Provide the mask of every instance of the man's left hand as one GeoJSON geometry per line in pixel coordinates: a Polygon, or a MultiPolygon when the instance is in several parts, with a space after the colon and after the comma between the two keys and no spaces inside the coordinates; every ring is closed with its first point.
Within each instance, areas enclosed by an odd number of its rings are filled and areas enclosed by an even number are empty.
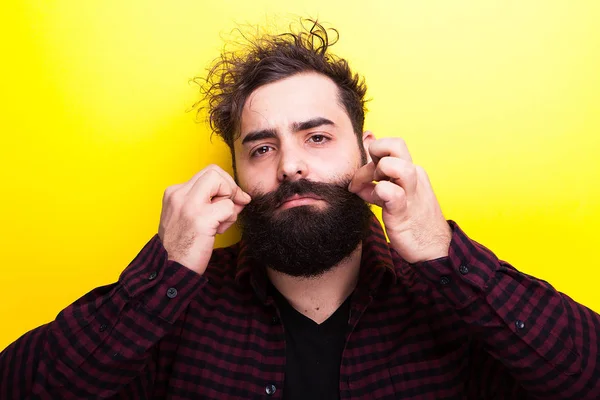
{"type": "Polygon", "coordinates": [[[430,260],[447,256],[452,234],[451,229],[444,217],[427,175],[423,168],[414,164],[404,140],[398,138],[385,138],[373,141],[368,150],[372,161],[357,170],[348,188],[351,192],[355,193],[367,202],[378,205],[382,208],[383,222],[392,247],[408,262],[413,263],[430,260]]]}

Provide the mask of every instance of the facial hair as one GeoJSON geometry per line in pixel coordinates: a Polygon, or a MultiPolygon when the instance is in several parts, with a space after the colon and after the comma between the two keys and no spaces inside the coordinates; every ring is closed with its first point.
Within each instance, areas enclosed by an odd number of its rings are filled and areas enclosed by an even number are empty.
{"type": "Polygon", "coordinates": [[[264,194],[254,194],[250,203],[243,209],[238,218],[242,231],[242,239],[245,243],[247,254],[253,262],[294,277],[317,277],[329,270],[351,254],[368,233],[372,214],[368,204],[359,197],[347,190],[351,178],[345,178],[335,183],[314,182],[304,179],[296,181],[285,181],[274,191],[264,194]],[[277,208],[287,199],[295,194],[302,195],[314,195],[326,203],[324,208],[313,205],[303,205],[281,210],[277,208]]]}

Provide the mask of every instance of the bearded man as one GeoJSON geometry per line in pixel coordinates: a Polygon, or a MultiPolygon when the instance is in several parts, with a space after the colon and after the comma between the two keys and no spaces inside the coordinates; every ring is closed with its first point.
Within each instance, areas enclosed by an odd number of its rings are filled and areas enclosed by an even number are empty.
{"type": "Polygon", "coordinates": [[[204,86],[211,127],[231,148],[234,176],[211,164],[186,182],[166,188],[158,233],[123,272],[117,283],[93,290],[60,313],[56,320],[24,335],[0,355],[0,399],[251,399],[600,399],[600,316],[555,290],[550,284],[522,273],[467,236],[455,222],[445,220],[424,169],[414,164],[405,143],[399,138],[378,139],[364,128],[366,86],[343,59],[330,55],[331,32],[314,21],[307,30],[252,39],[242,52],[226,53],[212,66],[204,86]],[[213,249],[215,238],[239,221],[243,240],[229,248],[213,249]],[[370,209],[371,203],[382,208],[382,226],[370,209]]]}

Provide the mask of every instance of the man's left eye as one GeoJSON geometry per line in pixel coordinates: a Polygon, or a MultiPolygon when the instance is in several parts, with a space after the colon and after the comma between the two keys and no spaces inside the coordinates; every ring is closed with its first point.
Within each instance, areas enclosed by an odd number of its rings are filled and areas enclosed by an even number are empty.
{"type": "Polygon", "coordinates": [[[312,135],[309,140],[313,142],[318,143],[324,142],[327,138],[323,135],[312,135]]]}

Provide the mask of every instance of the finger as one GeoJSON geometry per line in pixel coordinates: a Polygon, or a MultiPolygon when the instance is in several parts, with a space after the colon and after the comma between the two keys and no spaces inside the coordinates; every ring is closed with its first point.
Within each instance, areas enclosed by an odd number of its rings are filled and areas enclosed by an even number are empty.
{"type": "Polygon", "coordinates": [[[232,194],[224,195],[216,195],[211,197],[211,202],[215,202],[224,199],[230,199],[234,201],[234,203],[244,206],[248,204],[251,200],[250,194],[249,195],[236,185],[232,189],[232,194]]]}
{"type": "MultiPolygon", "coordinates": [[[[233,211],[226,220],[223,221],[222,220],[217,229],[217,234],[222,234],[226,232],[237,220],[239,214],[245,206],[233,203],[233,211]]],[[[228,206],[226,206],[226,210],[224,211],[224,215],[226,215],[228,211],[228,206]]],[[[230,199],[220,200],[221,201],[225,201],[232,202],[230,199]]]]}
{"type": "Polygon", "coordinates": [[[369,152],[375,164],[377,164],[381,158],[388,156],[396,157],[412,162],[412,158],[408,150],[408,148],[404,140],[400,138],[383,138],[378,140],[373,141],[369,147],[369,152]]]}
{"type": "Polygon", "coordinates": [[[373,195],[376,204],[385,209],[389,213],[398,215],[406,210],[407,206],[407,199],[405,190],[401,187],[389,181],[380,181],[375,187],[373,191],[373,195]]]}
{"type": "Polygon", "coordinates": [[[216,172],[224,179],[229,182],[232,186],[238,186],[234,179],[232,178],[230,174],[217,165],[212,164],[210,167],[212,169],[216,172]]]}
{"type": "MultiPolygon", "coordinates": [[[[250,196],[246,193],[241,190],[229,173],[223,170],[222,168],[215,164],[211,164],[200,171],[192,177],[189,181],[184,184],[184,188],[182,188],[186,194],[189,193],[192,188],[196,183],[201,178],[208,173],[216,173],[229,183],[232,187],[237,188],[244,193],[241,194],[247,195],[249,203],[250,196]]],[[[243,196],[241,197],[247,197],[243,196]]]]}
{"type": "MultiPolygon", "coordinates": [[[[235,222],[237,219],[237,217],[239,214],[246,206],[245,204],[238,204],[234,202],[233,219],[230,221],[235,222]]],[[[216,201],[228,200],[232,200],[230,199],[221,199],[219,200],[216,201]]],[[[214,205],[214,200],[213,203],[214,205]]]]}
{"type": "Polygon", "coordinates": [[[190,191],[197,181],[203,177],[207,172],[212,170],[210,166],[201,170],[194,175],[187,181],[183,183],[176,185],[177,187],[174,193],[176,193],[183,198],[185,196],[189,195],[190,191]]]}
{"type": "Polygon", "coordinates": [[[374,181],[390,181],[400,186],[410,195],[416,191],[417,183],[417,173],[416,166],[411,162],[403,159],[388,156],[381,158],[374,172],[374,181]]]}
{"type": "Polygon", "coordinates": [[[196,181],[188,193],[189,197],[202,199],[200,200],[207,203],[214,201],[222,199],[230,199],[238,204],[248,204],[251,200],[250,196],[246,193],[234,183],[223,178],[219,172],[211,169],[207,171],[202,175],[196,181]]]}
{"type": "Polygon", "coordinates": [[[234,184],[233,191],[234,191],[232,199],[237,205],[242,205],[244,206],[251,202],[251,196],[245,192],[238,186],[234,184]]]}
{"type": "Polygon", "coordinates": [[[376,185],[376,183],[372,182],[367,183],[369,184],[364,184],[361,188],[360,190],[355,191],[355,194],[361,198],[366,202],[372,204],[377,204],[377,200],[378,200],[375,196],[374,190],[376,185]]]}
{"type": "Polygon", "coordinates": [[[164,192],[162,202],[163,206],[170,200],[174,193],[178,191],[184,185],[182,184],[175,184],[177,185],[172,185],[166,188],[164,192]]]}
{"type": "Polygon", "coordinates": [[[185,194],[189,193],[190,190],[197,181],[209,171],[213,171],[215,166],[217,165],[210,165],[206,167],[199,171],[191,177],[188,181],[181,184],[181,191],[185,192],[185,194]]]}
{"type": "Polygon", "coordinates": [[[207,170],[193,185],[187,195],[191,198],[204,203],[211,203],[213,199],[217,200],[224,199],[230,199],[240,203],[248,204],[249,200],[249,196],[245,197],[242,193],[241,189],[238,189],[237,185],[233,186],[216,171],[212,170],[207,170]]]}
{"type": "Polygon", "coordinates": [[[212,204],[208,207],[210,207],[209,211],[212,217],[216,219],[220,224],[228,222],[235,222],[237,215],[235,211],[235,206],[234,202],[230,199],[224,199],[212,204]]]}
{"type": "MultiPolygon", "coordinates": [[[[234,195],[232,199],[236,204],[244,205],[248,204],[251,200],[251,196],[240,188],[230,174],[225,171],[217,165],[212,165],[213,170],[216,172],[231,185],[234,191],[234,195]]],[[[213,197],[213,201],[215,200],[213,197]]]]}
{"type": "Polygon", "coordinates": [[[222,234],[226,232],[235,222],[236,221],[228,221],[226,222],[221,224],[217,229],[217,234],[222,234]]]}
{"type": "Polygon", "coordinates": [[[371,184],[374,179],[374,173],[376,166],[374,162],[369,162],[369,163],[359,168],[355,173],[348,187],[348,190],[353,193],[357,193],[363,189],[365,185],[371,184]]]}

